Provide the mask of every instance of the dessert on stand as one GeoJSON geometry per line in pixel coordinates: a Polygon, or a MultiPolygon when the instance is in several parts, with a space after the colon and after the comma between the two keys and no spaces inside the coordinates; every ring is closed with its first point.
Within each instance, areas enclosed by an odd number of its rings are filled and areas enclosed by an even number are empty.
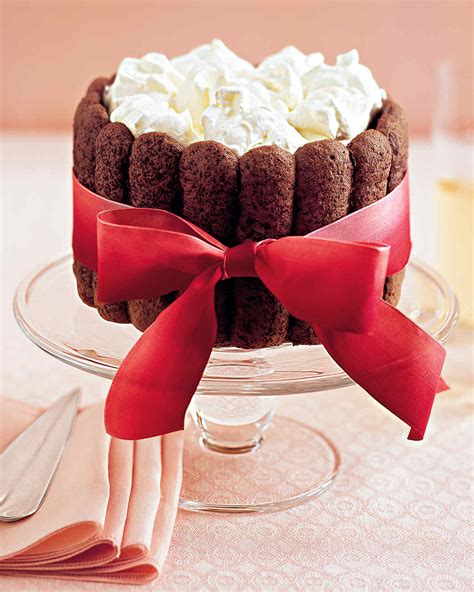
{"type": "Polygon", "coordinates": [[[159,53],[123,60],[113,77],[94,79],[79,104],[74,117],[74,216],[73,255],[58,259],[23,281],[15,298],[15,314],[22,329],[41,349],[76,367],[113,380],[106,407],[106,427],[113,436],[134,440],[180,429],[192,395],[187,422],[182,507],[190,510],[223,512],[274,511],[301,503],[327,490],[340,469],[340,454],[328,437],[307,424],[274,413],[277,397],[340,388],[356,382],[412,428],[410,438],[422,438],[438,383],[445,352],[441,349],[457,318],[456,299],[442,278],[424,264],[409,260],[408,181],[408,128],[402,108],[378,86],[369,69],[361,64],[356,50],[339,55],[335,65],[326,64],[322,53],[305,54],[290,46],[255,66],[237,56],[218,40],[171,60],[159,53]],[[413,402],[412,388],[423,403],[413,402]]]}

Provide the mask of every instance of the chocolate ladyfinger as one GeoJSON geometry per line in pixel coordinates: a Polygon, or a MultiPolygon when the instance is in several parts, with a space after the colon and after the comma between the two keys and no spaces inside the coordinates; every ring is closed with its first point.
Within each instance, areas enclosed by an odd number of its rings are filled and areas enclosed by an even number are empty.
{"type": "MultiPolygon", "coordinates": [[[[351,211],[356,211],[375,202],[384,197],[387,193],[390,172],[392,164],[392,150],[388,139],[377,130],[369,129],[355,137],[348,146],[354,164],[353,185],[351,200],[351,211]]],[[[393,294],[385,296],[388,282],[392,282],[391,278],[386,278],[383,298],[389,301],[393,298],[393,294]]],[[[401,280],[397,274],[391,277],[396,278],[398,293],[401,286],[401,280]]]]}
{"type": "Polygon", "coordinates": [[[102,105],[100,93],[93,91],[85,96],[80,102],[77,109],[74,124],[74,137],[73,154],[74,168],[76,175],[81,183],[93,191],[95,191],[95,168],[96,154],[95,145],[97,137],[102,128],[109,124],[109,117],[106,108],[102,105]]]}
{"type": "Polygon", "coordinates": [[[73,129],[74,131],[74,144],[76,141],[76,133],[79,131],[77,126],[82,125],[82,116],[85,108],[93,104],[103,104],[103,97],[105,88],[111,81],[111,79],[104,77],[98,77],[91,82],[88,87],[85,95],[78,105],[74,117],[73,129]]]}
{"type": "MultiPolygon", "coordinates": [[[[143,135],[135,140],[130,157],[129,172],[130,191],[129,198],[129,203],[136,207],[159,208],[172,212],[179,213],[180,206],[179,161],[184,146],[164,133],[152,132],[143,135]]],[[[137,329],[143,331],[155,320],[158,315],[173,299],[175,293],[158,298],[153,298],[128,301],[128,313],[131,321],[137,329]]]]}
{"type": "Polygon", "coordinates": [[[99,94],[102,103],[102,97],[106,86],[111,84],[115,75],[112,77],[99,77],[93,80],[90,84],[87,90],[87,95],[94,92],[99,94]]]}
{"type": "Polygon", "coordinates": [[[376,129],[386,137],[392,149],[392,160],[388,184],[388,192],[390,192],[398,186],[402,180],[407,170],[408,162],[408,124],[404,113],[400,106],[391,99],[387,99],[383,105],[382,112],[377,122],[376,129]]]}
{"type": "MultiPolygon", "coordinates": [[[[348,214],[349,210],[352,181],[352,164],[349,151],[343,144],[335,140],[322,140],[306,144],[298,149],[295,154],[296,166],[296,180],[295,199],[293,219],[293,233],[297,235],[303,235],[322,227],[348,214]]],[[[309,323],[290,317],[289,338],[294,345],[307,345],[320,343],[309,323]]]]}
{"type": "MultiPolygon", "coordinates": [[[[194,223],[228,246],[235,244],[234,228],[238,195],[239,161],[237,157],[230,149],[215,141],[202,141],[190,145],[184,149],[180,162],[180,182],[182,190],[182,213],[184,218],[194,223]]],[[[232,279],[216,285],[216,310],[218,322],[216,344],[221,346],[229,344],[229,338],[232,307],[232,279]]]]}
{"type": "MultiPolygon", "coordinates": [[[[278,146],[263,146],[252,149],[240,158],[240,169],[241,187],[239,200],[240,206],[240,214],[237,229],[237,242],[240,243],[247,239],[258,241],[268,238],[279,238],[290,234],[292,223],[293,199],[295,179],[295,161],[293,155],[278,146]]],[[[283,343],[286,339],[288,328],[288,313],[284,307],[257,278],[237,278],[234,283],[234,311],[231,329],[231,345],[243,348],[255,348],[275,346],[283,343]]]]}
{"type": "MultiPolygon", "coordinates": [[[[391,99],[387,99],[384,103],[381,114],[376,125],[376,129],[385,135],[389,142],[392,150],[392,161],[387,191],[389,192],[396,188],[402,180],[407,170],[408,164],[408,126],[406,117],[401,107],[391,99]]],[[[405,272],[403,270],[391,276],[387,277],[385,285],[384,298],[386,301],[395,306],[398,304],[401,293],[401,288],[405,272]]]]}
{"type": "Polygon", "coordinates": [[[348,146],[352,159],[354,169],[353,174],[353,182],[351,198],[351,211],[356,211],[377,201],[386,195],[392,160],[392,150],[387,138],[377,130],[370,129],[361,133],[352,140],[348,146]]]}
{"type": "MultiPolygon", "coordinates": [[[[123,123],[108,123],[99,133],[96,140],[96,166],[95,175],[96,193],[113,201],[124,203],[128,202],[128,166],[130,154],[134,140],[133,135],[123,123]]],[[[126,302],[121,302],[104,304],[99,302],[97,298],[97,276],[94,272],[93,280],[95,304],[100,315],[107,320],[119,323],[128,323],[129,319],[126,302]]]]}
{"type": "MultiPolygon", "coordinates": [[[[85,97],[81,100],[75,112],[73,128],[73,164],[75,173],[79,181],[88,188],[95,191],[95,144],[97,136],[101,129],[110,122],[106,109],[101,102],[104,89],[107,81],[104,77],[92,82],[85,97]]],[[[83,302],[94,307],[93,271],[74,260],[73,269],[76,280],[78,293],[83,302]]]]}

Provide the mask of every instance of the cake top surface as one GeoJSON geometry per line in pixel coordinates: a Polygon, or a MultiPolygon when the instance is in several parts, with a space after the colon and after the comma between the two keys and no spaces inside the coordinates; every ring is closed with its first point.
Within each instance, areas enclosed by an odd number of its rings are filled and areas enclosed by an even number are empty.
{"type": "Polygon", "coordinates": [[[233,53],[221,40],[214,40],[209,44],[203,45],[182,56],[169,59],[164,54],[150,53],[140,58],[125,58],[119,66],[114,82],[106,88],[104,98],[111,121],[124,123],[135,137],[151,131],[165,132],[185,145],[201,140],[216,140],[227,146],[239,156],[255,146],[275,144],[292,152],[307,142],[327,138],[348,141],[366,129],[372,116],[380,109],[386,94],[377,84],[368,68],[359,63],[359,53],[354,49],[338,56],[335,65],[325,64],[324,55],[318,52],[307,55],[291,46],[265,58],[257,67],[233,53]]]}

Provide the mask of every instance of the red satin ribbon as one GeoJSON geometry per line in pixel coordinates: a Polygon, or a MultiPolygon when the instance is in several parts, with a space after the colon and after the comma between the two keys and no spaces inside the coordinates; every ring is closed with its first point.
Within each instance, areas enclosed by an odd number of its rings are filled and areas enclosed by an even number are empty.
{"type": "Polygon", "coordinates": [[[293,316],[311,323],[325,348],[338,365],[373,397],[411,427],[409,439],[423,439],[435,394],[446,387],[439,380],[446,352],[442,346],[396,309],[381,300],[385,277],[402,269],[407,263],[411,247],[409,235],[409,193],[407,176],[399,186],[382,200],[303,237],[288,237],[256,243],[249,241],[230,249],[194,225],[173,214],[161,210],[136,208],[112,202],[87,190],[74,178],[74,215],[73,250],[77,260],[98,272],[98,299],[107,302],[155,297],[177,290],[183,293],[142,335],[120,366],[110,388],[105,413],[107,431],[113,436],[124,439],[140,439],[182,429],[187,407],[202,377],[215,341],[216,325],[214,290],[218,281],[233,277],[258,276],[293,316]]]}

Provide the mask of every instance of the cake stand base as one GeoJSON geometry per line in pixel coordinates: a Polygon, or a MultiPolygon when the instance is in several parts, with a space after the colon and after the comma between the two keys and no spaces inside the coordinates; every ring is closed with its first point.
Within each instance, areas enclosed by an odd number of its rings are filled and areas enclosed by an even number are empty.
{"type": "Polygon", "coordinates": [[[228,454],[211,450],[202,439],[201,431],[191,420],[186,428],[185,436],[183,485],[181,491],[180,508],[200,512],[229,513],[264,513],[278,511],[301,504],[321,494],[331,485],[340,468],[340,456],[332,442],[323,434],[309,426],[291,418],[277,416],[262,436],[258,446],[243,454],[228,454]]]}

